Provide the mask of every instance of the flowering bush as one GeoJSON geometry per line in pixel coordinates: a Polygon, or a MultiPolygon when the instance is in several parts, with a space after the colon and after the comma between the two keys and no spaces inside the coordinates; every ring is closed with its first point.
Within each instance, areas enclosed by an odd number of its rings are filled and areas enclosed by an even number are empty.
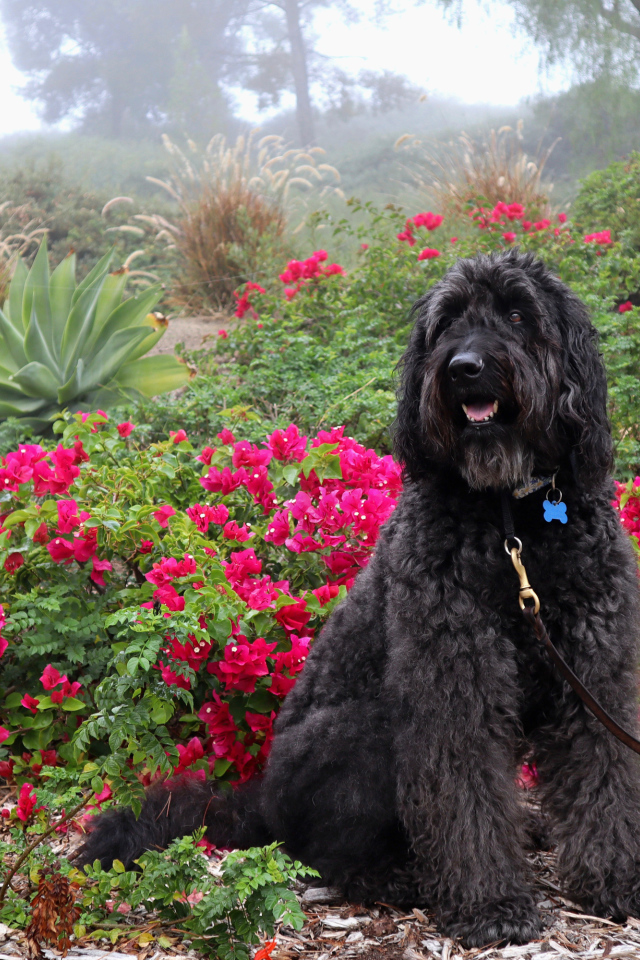
{"type": "MultiPolygon", "coordinates": [[[[367,562],[381,526],[393,510],[401,487],[399,468],[391,458],[369,451],[335,427],[308,439],[294,425],[272,431],[259,445],[237,438],[227,429],[220,432],[217,447],[194,451],[184,430],[149,448],[138,447],[132,423],[110,424],[105,414],[79,415],[57,422],[61,442],[48,448],[28,443],[6,456],[0,472],[4,503],[0,541],[2,696],[0,703],[0,776],[26,783],[51,775],[51,768],[64,764],[63,784],[78,778],[104,799],[105,780],[116,782],[127,797],[136,797],[152,776],[172,770],[242,782],[259,770],[267,756],[275,714],[303,666],[315,632],[367,562]]],[[[29,787],[16,816],[29,817],[29,787]]]]}
{"type": "Polygon", "coordinates": [[[212,350],[194,355],[201,372],[177,403],[160,400],[126,414],[138,424],[149,420],[158,439],[181,427],[205,443],[223,427],[238,425],[244,438],[257,443],[264,434],[293,422],[312,435],[337,418],[358,441],[383,452],[391,449],[388,428],[395,414],[394,371],[407,340],[412,305],[458,258],[517,247],[540,256],[588,305],[601,335],[601,347],[609,373],[610,409],[621,475],[636,475],[640,466],[640,328],[636,322],[640,287],[640,256],[605,220],[577,228],[565,212],[547,219],[520,203],[499,202],[492,206],[481,198],[469,206],[467,218],[452,223],[430,210],[410,216],[392,205],[382,211],[351,201],[354,217],[335,222],[311,218],[311,227],[329,226],[341,244],[350,244],[355,252],[349,267],[329,264],[328,251],[318,250],[305,259],[290,261],[284,271],[236,290],[237,312],[244,322],[218,338],[212,350]]]}

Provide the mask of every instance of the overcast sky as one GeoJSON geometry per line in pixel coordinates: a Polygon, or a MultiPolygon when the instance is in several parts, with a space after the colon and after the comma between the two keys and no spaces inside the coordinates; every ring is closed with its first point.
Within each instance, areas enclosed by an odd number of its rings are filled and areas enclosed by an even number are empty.
{"type": "MultiPolygon", "coordinates": [[[[393,15],[380,27],[365,17],[357,24],[346,24],[336,10],[320,10],[316,23],[320,53],[340,59],[335,60],[345,71],[357,73],[360,69],[390,70],[407,75],[411,81],[431,94],[453,96],[465,102],[511,105],[532,94],[553,92],[568,86],[568,77],[559,71],[547,76],[539,71],[537,53],[527,38],[514,34],[512,9],[497,0],[482,5],[477,0],[465,0],[465,17],[461,31],[445,18],[441,10],[427,3],[393,15]]],[[[0,135],[23,130],[34,130],[40,126],[36,111],[15,92],[23,79],[13,67],[3,40],[0,47],[0,135]]],[[[255,99],[249,94],[242,94],[237,105],[248,120],[257,121],[261,118],[255,108],[255,99]]],[[[372,6],[371,0],[360,0],[361,9],[365,11],[372,6]]]]}

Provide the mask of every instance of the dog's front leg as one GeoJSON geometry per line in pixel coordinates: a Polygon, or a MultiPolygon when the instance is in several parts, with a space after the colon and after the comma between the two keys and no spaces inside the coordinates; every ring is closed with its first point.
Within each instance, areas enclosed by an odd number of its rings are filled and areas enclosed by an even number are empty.
{"type": "MultiPolygon", "coordinates": [[[[631,915],[640,917],[640,758],[617,740],[586,709],[574,693],[565,686],[564,695],[545,711],[549,722],[539,731],[535,751],[545,806],[550,816],[553,834],[558,843],[558,872],[567,893],[590,913],[621,918],[631,915]]],[[[589,625],[586,635],[568,627],[562,643],[562,623],[557,626],[554,634],[574,669],[609,713],[630,732],[637,732],[637,687],[633,638],[635,624],[624,608],[632,604],[622,601],[615,616],[599,617],[596,611],[584,612],[570,622],[589,625]]]]}
{"type": "Polygon", "coordinates": [[[447,933],[461,938],[470,947],[495,941],[526,942],[539,936],[541,928],[540,918],[526,876],[523,817],[515,787],[516,724],[518,693],[511,644],[501,636],[495,615],[478,611],[477,599],[458,590],[455,600],[417,616],[426,591],[410,599],[399,589],[390,636],[389,694],[397,704],[396,743],[399,812],[411,842],[421,887],[447,933]]]}

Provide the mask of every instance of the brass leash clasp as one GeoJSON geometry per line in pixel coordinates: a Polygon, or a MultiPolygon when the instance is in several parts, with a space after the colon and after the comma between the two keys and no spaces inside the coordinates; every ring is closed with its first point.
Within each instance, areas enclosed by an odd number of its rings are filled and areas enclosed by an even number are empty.
{"type": "Polygon", "coordinates": [[[534,601],[534,613],[537,614],[540,609],[540,602],[538,596],[529,584],[526,570],[521,560],[522,543],[517,537],[511,538],[516,541],[518,546],[510,547],[507,538],[504,542],[505,550],[511,557],[512,562],[520,581],[519,596],[519,603],[521,610],[525,609],[525,600],[529,599],[534,601]]]}

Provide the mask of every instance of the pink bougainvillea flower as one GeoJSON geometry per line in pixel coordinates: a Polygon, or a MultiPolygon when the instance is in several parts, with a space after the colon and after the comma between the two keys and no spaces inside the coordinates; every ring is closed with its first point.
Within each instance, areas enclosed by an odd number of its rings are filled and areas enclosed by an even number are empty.
{"type": "Polygon", "coordinates": [[[158,588],[153,594],[154,600],[168,607],[168,609],[174,612],[184,610],[185,605],[185,601],[184,597],[179,595],[173,586],[167,584],[158,588]]]}
{"type": "Polygon", "coordinates": [[[192,507],[188,508],[186,512],[188,517],[195,523],[198,528],[202,533],[206,533],[210,523],[222,524],[227,521],[229,514],[228,508],[223,503],[214,508],[208,505],[202,505],[197,503],[192,507]]]}
{"type": "Polygon", "coordinates": [[[157,510],[153,512],[153,516],[162,528],[167,528],[169,518],[175,515],[175,509],[169,505],[164,505],[157,510]]]}
{"type": "Polygon", "coordinates": [[[6,761],[0,761],[0,777],[8,781],[13,779],[13,770],[15,765],[15,761],[11,760],[6,761]]]}
{"type": "Polygon", "coordinates": [[[217,676],[220,681],[224,683],[227,690],[235,689],[247,693],[251,693],[255,691],[256,682],[259,677],[268,675],[269,671],[265,658],[275,649],[277,643],[267,643],[261,636],[251,644],[245,636],[240,634],[234,638],[224,649],[224,660],[208,663],[207,671],[217,676]]]}
{"type": "Polygon", "coordinates": [[[331,583],[328,583],[311,591],[317,598],[321,606],[325,606],[327,604],[337,596],[339,592],[339,585],[331,583]]]}
{"type": "Polygon", "coordinates": [[[76,500],[58,500],[56,504],[58,517],[57,533],[71,533],[80,523],[80,519],[78,515],[78,506],[76,500]]]}
{"type": "Polygon", "coordinates": [[[564,224],[567,220],[567,214],[564,212],[562,212],[558,214],[558,221],[562,224],[564,224]]]}
{"type": "Polygon", "coordinates": [[[418,259],[419,261],[431,259],[439,257],[441,255],[439,251],[433,248],[426,248],[418,254],[418,259]]]}
{"type": "Polygon", "coordinates": [[[610,230],[604,230],[602,231],[584,235],[584,240],[587,244],[592,242],[603,245],[611,244],[612,242],[610,230]]]}
{"type": "Polygon", "coordinates": [[[138,548],[139,552],[143,554],[147,554],[153,551],[154,543],[152,540],[148,540],[144,539],[146,540],[141,540],[140,544],[138,548]]]}
{"type": "Polygon", "coordinates": [[[222,328],[218,331],[218,337],[223,339],[227,339],[228,338],[228,334],[226,330],[222,328]]]}
{"type": "Polygon", "coordinates": [[[455,237],[451,237],[450,240],[451,243],[455,243],[458,242],[458,238],[457,236],[455,237]]]}
{"type": "Polygon", "coordinates": [[[288,632],[300,633],[311,618],[311,613],[306,610],[306,601],[302,598],[295,603],[284,606],[275,613],[275,618],[284,628],[288,632]]]}
{"type": "Polygon", "coordinates": [[[225,467],[221,472],[216,467],[210,466],[208,473],[205,477],[200,478],[201,485],[209,492],[221,493],[227,495],[245,483],[247,479],[247,473],[243,467],[232,473],[229,467],[225,467]]]}
{"type": "Polygon", "coordinates": [[[62,683],[68,680],[67,675],[61,675],[57,669],[50,664],[48,664],[45,668],[40,678],[42,685],[45,690],[50,690],[62,683]]]}
{"type": "Polygon", "coordinates": [[[228,521],[223,528],[223,537],[227,539],[239,542],[247,541],[252,535],[246,525],[240,526],[234,521],[228,521]]]}
{"type": "Polygon", "coordinates": [[[206,465],[210,465],[212,457],[216,452],[216,448],[205,446],[201,452],[195,459],[201,462],[206,465]]]}
{"type": "Polygon", "coordinates": [[[159,667],[163,681],[168,685],[175,685],[182,689],[189,690],[191,689],[191,684],[189,679],[182,674],[177,674],[171,667],[163,665],[165,663],[160,662],[159,667]]]}
{"type": "Polygon", "coordinates": [[[0,657],[2,657],[6,651],[8,647],[8,642],[5,637],[0,636],[0,657]]]}
{"type": "Polygon", "coordinates": [[[125,438],[129,436],[135,428],[135,425],[129,421],[125,421],[117,425],[117,430],[121,438],[125,438]]]}
{"type": "Polygon", "coordinates": [[[532,222],[528,220],[523,220],[522,223],[523,230],[526,232],[527,231],[531,228],[532,224],[532,222]]]}
{"type": "Polygon", "coordinates": [[[173,438],[173,443],[178,444],[188,440],[188,438],[185,429],[181,429],[177,431],[170,431],[170,437],[173,438]]]}
{"type": "Polygon", "coordinates": [[[273,543],[277,545],[283,545],[290,536],[289,512],[287,508],[283,510],[278,511],[269,519],[267,531],[264,536],[265,541],[273,543]]]}
{"type": "Polygon", "coordinates": [[[411,218],[415,227],[419,227],[423,226],[430,231],[434,230],[442,224],[443,220],[443,215],[436,215],[429,211],[430,212],[420,213],[411,218]]]}
{"type": "Polygon", "coordinates": [[[13,552],[9,554],[4,563],[4,568],[7,573],[14,574],[24,563],[24,558],[21,552],[13,552]]]}
{"type": "Polygon", "coordinates": [[[221,432],[216,435],[217,437],[223,444],[227,445],[235,443],[236,438],[232,432],[225,427],[221,432]]]}
{"type": "Polygon", "coordinates": [[[306,454],[307,436],[301,436],[298,427],[292,422],[285,431],[280,430],[276,430],[267,437],[267,444],[274,458],[277,460],[285,462],[300,462],[305,458],[306,454]]]}
{"type": "Polygon", "coordinates": [[[32,539],[34,543],[45,544],[48,542],[49,538],[48,531],[46,523],[43,522],[35,531],[32,539]]]}
{"type": "Polygon", "coordinates": [[[113,570],[112,565],[108,560],[100,560],[93,556],[92,559],[92,571],[90,575],[91,580],[98,585],[105,587],[104,572],[113,570]]]}
{"type": "Polygon", "coordinates": [[[257,446],[246,441],[239,441],[235,444],[232,459],[233,467],[249,467],[268,466],[273,456],[271,449],[264,450],[260,450],[257,446]]]}
{"type": "Polygon", "coordinates": [[[506,242],[511,243],[515,241],[516,239],[516,234],[513,232],[505,232],[502,236],[506,242]]]}
{"type": "Polygon", "coordinates": [[[42,806],[36,807],[37,800],[33,785],[25,782],[20,789],[16,811],[16,815],[22,822],[26,822],[32,815],[44,809],[42,806]]]}
{"type": "Polygon", "coordinates": [[[39,704],[39,699],[31,697],[29,694],[25,694],[25,695],[20,701],[22,706],[29,710],[35,715],[39,704]]]}
{"type": "Polygon", "coordinates": [[[57,537],[47,543],[46,547],[53,561],[57,563],[70,563],[74,556],[74,544],[62,537],[57,537]]]}
{"type": "Polygon", "coordinates": [[[631,301],[627,301],[619,305],[618,310],[621,314],[628,312],[633,310],[633,305],[631,301]]]}
{"type": "MultiPolygon", "coordinates": [[[[0,727],[0,743],[4,742],[7,739],[11,736],[11,733],[5,728],[1,726],[0,727]]],[[[2,776],[1,772],[0,776],[2,776]]]]}

